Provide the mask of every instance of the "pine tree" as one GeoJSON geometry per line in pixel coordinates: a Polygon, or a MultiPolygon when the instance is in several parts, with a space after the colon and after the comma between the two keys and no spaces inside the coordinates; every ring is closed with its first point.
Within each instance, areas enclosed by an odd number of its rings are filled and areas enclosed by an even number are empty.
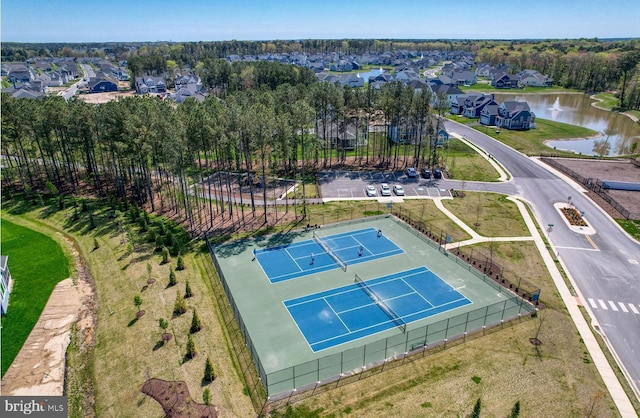
{"type": "Polygon", "coordinates": [[[100,248],[99,242],[98,242],[97,238],[94,238],[94,250],[95,250],[99,248],[100,248]]]}
{"type": "Polygon", "coordinates": [[[165,264],[169,262],[169,250],[165,247],[167,246],[163,246],[162,249],[162,264],[165,264]]]}
{"type": "Polygon", "coordinates": [[[187,308],[186,302],[182,296],[181,292],[177,292],[176,301],[175,299],[174,308],[174,314],[179,315],[180,315],[186,312],[187,308]]]}
{"type": "Polygon", "coordinates": [[[211,404],[212,396],[209,388],[206,388],[203,393],[203,402],[206,404],[204,405],[210,406],[211,404]]]}
{"type": "Polygon", "coordinates": [[[186,282],[185,291],[185,298],[189,298],[193,296],[192,290],[190,286],[188,279],[186,282]]]}
{"type": "Polygon", "coordinates": [[[178,270],[180,271],[185,269],[185,266],[184,261],[181,254],[178,254],[177,265],[176,270],[178,270]]]}
{"type": "Polygon", "coordinates": [[[520,414],[520,401],[518,400],[514,405],[508,418],[519,418],[520,414]]]}
{"type": "Polygon", "coordinates": [[[202,325],[199,317],[198,317],[196,309],[194,307],[190,331],[190,333],[195,333],[201,330],[202,329],[202,325]]]}
{"type": "Polygon", "coordinates": [[[170,268],[169,281],[169,287],[176,285],[177,281],[175,274],[172,268],[170,268]]]}
{"type": "Polygon", "coordinates": [[[209,357],[207,357],[205,365],[204,376],[204,380],[208,382],[212,382],[215,378],[214,371],[212,364],[209,357]]]}
{"type": "Polygon", "coordinates": [[[481,406],[481,399],[479,398],[476,403],[474,407],[473,411],[471,415],[471,418],[480,418],[481,406]]]}
{"type": "Polygon", "coordinates": [[[197,352],[195,344],[192,338],[191,334],[189,334],[186,346],[186,357],[190,358],[194,358],[196,356],[197,352]]]}
{"type": "Polygon", "coordinates": [[[163,248],[164,242],[163,237],[159,235],[158,235],[155,240],[155,242],[156,250],[160,250],[163,248]]]}

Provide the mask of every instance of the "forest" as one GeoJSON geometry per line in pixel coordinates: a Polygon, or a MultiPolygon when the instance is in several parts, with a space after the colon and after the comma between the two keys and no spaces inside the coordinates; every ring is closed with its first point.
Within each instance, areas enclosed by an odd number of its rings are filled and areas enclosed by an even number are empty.
{"type": "MultiPolygon", "coordinates": [[[[271,200],[266,187],[280,178],[304,180],[313,184],[313,174],[319,169],[345,163],[399,169],[410,163],[438,164],[434,138],[438,120],[430,114],[428,92],[418,93],[400,83],[391,83],[380,91],[373,89],[343,89],[331,83],[309,82],[313,78],[295,76],[301,69],[274,63],[281,68],[277,73],[270,72],[269,66],[253,66],[255,85],[247,81],[239,84],[238,90],[223,97],[211,95],[203,103],[190,99],[180,105],[154,97],[130,97],[98,105],[75,99],[65,102],[61,97],[53,96],[40,100],[22,100],[2,95],[2,152],[6,157],[2,180],[4,190],[24,189],[28,192],[47,190],[67,194],[91,194],[125,200],[155,211],[160,208],[182,214],[192,232],[197,234],[222,224],[232,229],[255,219],[269,223],[270,210],[262,203],[271,200]],[[401,127],[408,137],[401,145],[386,139],[391,126],[401,127]],[[288,72],[296,84],[274,84],[268,80],[288,72]],[[246,185],[247,193],[239,194],[234,191],[234,184],[246,185]],[[339,139],[355,134],[348,147],[339,139]],[[376,124],[379,132],[371,133],[364,127],[376,124]]],[[[287,205],[282,211],[297,210],[287,205]]]]}
{"type": "MultiPolygon", "coordinates": [[[[347,53],[398,48],[473,50],[477,62],[509,62],[515,70],[530,68],[549,74],[563,87],[592,91],[615,90],[623,108],[640,109],[640,84],[638,78],[640,43],[636,40],[612,41],[587,40],[561,41],[302,41],[132,44],[127,46],[106,43],[101,51],[127,61],[134,76],[190,66],[196,70],[212,93],[203,103],[190,99],[180,105],[154,97],[130,97],[95,106],[76,98],[67,102],[55,95],[41,100],[18,100],[2,94],[2,154],[6,156],[2,173],[3,190],[43,191],[68,194],[89,194],[134,202],[149,209],[181,213],[194,235],[224,226],[233,230],[252,222],[269,223],[275,208],[268,208],[267,186],[279,179],[302,180],[303,190],[293,204],[309,196],[303,185],[313,185],[315,171],[348,163],[355,166],[400,169],[410,165],[442,166],[436,138],[440,116],[430,106],[429,90],[417,91],[393,81],[379,90],[369,87],[354,89],[317,81],[313,73],[305,68],[266,61],[230,63],[219,56],[231,53],[258,53],[268,51],[303,51],[309,53],[333,50],[347,53]],[[247,193],[238,193],[234,185],[242,185],[247,193]]],[[[43,54],[52,56],[82,54],[89,45],[46,45],[10,44],[2,48],[3,61],[43,54]]],[[[284,213],[304,214],[304,209],[286,204],[284,213]]]]}

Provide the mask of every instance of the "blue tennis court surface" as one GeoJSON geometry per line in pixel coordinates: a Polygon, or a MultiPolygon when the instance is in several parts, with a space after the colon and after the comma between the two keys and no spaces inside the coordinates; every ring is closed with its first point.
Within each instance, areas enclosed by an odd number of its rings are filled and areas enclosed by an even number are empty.
{"type": "Polygon", "coordinates": [[[322,244],[314,239],[255,251],[255,256],[271,283],[292,279],[312,274],[339,268],[340,264],[324,249],[322,245],[326,247],[346,266],[404,253],[404,251],[373,227],[361,230],[318,238],[322,244]]]}
{"type": "Polygon", "coordinates": [[[472,303],[472,302],[424,266],[413,269],[365,281],[366,291],[361,285],[353,284],[283,302],[314,352],[345,343],[438,314],[472,303]]]}

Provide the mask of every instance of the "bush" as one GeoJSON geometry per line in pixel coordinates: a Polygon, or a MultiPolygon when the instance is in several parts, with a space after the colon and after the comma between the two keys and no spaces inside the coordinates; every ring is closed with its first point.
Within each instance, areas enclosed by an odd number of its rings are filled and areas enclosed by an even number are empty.
{"type": "Polygon", "coordinates": [[[204,380],[208,382],[212,382],[215,378],[214,371],[212,364],[209,357],[207,357],[205,365],[204,376],[204,380]]]}
{"type": "Polygon", "coordinates": [[[193,358],[197,355],[197,350],[194,342],[192,338],[191,334],[189,334],[186,346],[186,355],[184,355],[188,358],[193,358]]]}
{"type": "Polygon", "coordinates": [[[178,254],[177,265],[176,270],[178,270],[180,271],[185,269],[185,266],[184,261],[182,257],[182,255],[178,254]]]}
{"type": "Polygon", "coordinates": [[[177,280],[174,272],[173,269],[170,269],[169,278],[169,287],[173,286],[177,284],[177,280]]]}
{"type": "Polygon", "coordinates": [[[195,333],[201,330],[202,326],[200,318],[198,317],[197,312],[194,307],[193,314],[190,330],[190,333],[195,333]]]}
{"type": "Polygon", "coordinates": [[[98,249],[99,248],[100,248],[99,242],[98,242],[97,238],[94,238],[93,245],[94,243],[94,250],[98,249]]]}
{"type": "Polygon", "coordinates": [[[188,280],[186,281],[185,292],[185,298],[189,298],[193,296],[193,294],[188,280]]]}
{"type": "Polygon", "coordinates": [[[163,236],[158,235],[155,240],[155,244],[156,250],[160,250],[162,249],[164,245],[164,241],[162,237],[163,236]]]}
{"type": "Polygon", "coordinates": [[[162,264],[165,264],[169,262],[170,255],[169,254],[169,250],[165,247],[163,245],[162,250],[162,264]]]}
{"type": "Polygon", "coordinates": [[[185,313],[187,309],[187,305],[185,300],[180,292],[178,292],[176,296],[176,299],[174,305],[174,309],[173,311],[175,315],[181,315],[185,313]]]}

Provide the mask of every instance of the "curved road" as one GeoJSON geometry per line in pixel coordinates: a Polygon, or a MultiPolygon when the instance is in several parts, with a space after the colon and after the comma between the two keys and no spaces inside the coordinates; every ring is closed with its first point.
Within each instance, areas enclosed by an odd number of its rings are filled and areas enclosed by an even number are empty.
{"type": "MultiPolygon", "coordinates": [[[[583,298],[582,303],[590,312],[596,327],[608,342],[639,398],[640,373],[640,244],[632,239],[590,199],[582,194],[583,190],[557,176],[532,159],[480,132],[463,125],[448,121],[444,123],[448,130],[457,134],[483,149],[502,164],[514,178],[510,182],[499,184],[465,182],[465,190],[495,191],[517,195],[530,203],[536,219],[542,227],[553,224],[552,230],[547,237],[556,250],[583,298]],[[572,231],[565,223],[553,204],[570,202],[579,210],[585,212],[584,217],[597,233],[589,235],[572,231]]],[[[442,181],[441,187],[460,188],[460,181],[442,181]]]]}

